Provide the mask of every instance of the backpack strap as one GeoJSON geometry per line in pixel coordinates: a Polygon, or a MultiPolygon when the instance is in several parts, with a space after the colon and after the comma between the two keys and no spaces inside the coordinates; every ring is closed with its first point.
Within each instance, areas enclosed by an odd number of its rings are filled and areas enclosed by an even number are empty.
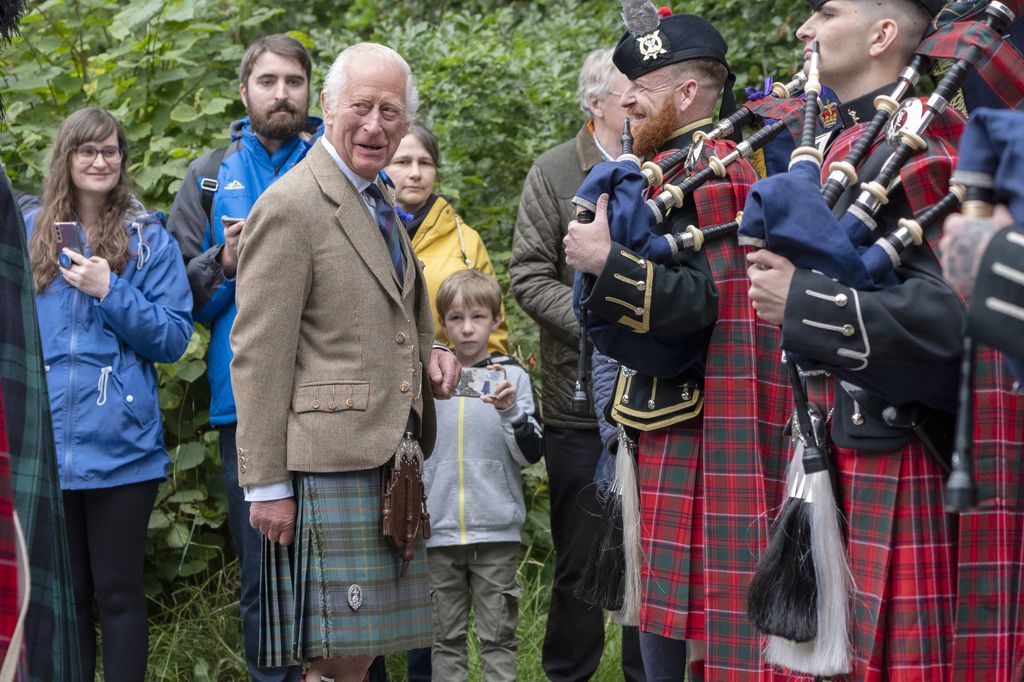
{"type": "Polygon", "coordinates": [[[203,168],[199,185],[201,192],[201,204],[211,226],[213,225],[213,217],[212,212],[214,196],[219,188],[218,174],[220,166],[227,151],[227,147],[222,147],[213,151],[208,158],[207,163],[203,168]]]}

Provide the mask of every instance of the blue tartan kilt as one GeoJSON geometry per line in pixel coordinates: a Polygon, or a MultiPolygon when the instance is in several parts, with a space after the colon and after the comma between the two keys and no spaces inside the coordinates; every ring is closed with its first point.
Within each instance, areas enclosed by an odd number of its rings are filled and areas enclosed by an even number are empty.
{"type": "Polygon", "coordinates": [[[380,469],[332,474],[297,474],[298,512],[295,543],[287,548],[263,539],[260,598],[261,612],[261,643],[259,661],[260,666],[279,666],[325,658],[382,654],[429,646],[432,640],[432,620],[425,546],[421,538],[405,578],[399,578],[401,563],[398,551],[383,537],[380,500],[380,469]]]}

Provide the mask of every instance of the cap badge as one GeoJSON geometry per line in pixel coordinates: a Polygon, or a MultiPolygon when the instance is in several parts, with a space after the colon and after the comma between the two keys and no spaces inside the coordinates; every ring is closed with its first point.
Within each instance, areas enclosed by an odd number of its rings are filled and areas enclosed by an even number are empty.
{"type": "Polygon", "coordinates": [[[659,34],[661,30],[655,30],[654,32],[641,36],[637,38],[638,48],[645,62],[649,59],[657,59],[660,55],[668,52],[663,47],[663,41],[659,34]]]}

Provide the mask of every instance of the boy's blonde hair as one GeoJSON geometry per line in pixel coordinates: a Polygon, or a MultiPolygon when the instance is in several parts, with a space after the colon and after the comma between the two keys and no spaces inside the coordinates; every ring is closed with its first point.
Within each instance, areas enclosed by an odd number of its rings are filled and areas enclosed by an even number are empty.
{"type": "Polygon", "coordinates": [[[463,305],[470,306],[477,305],[489,308],[495,320],[500,316],[502,297],[500,287],[494,278],[482,272],[472,269],[458,271],[448,276],[441,284],[436,297],[436,304],[438,315],[442,322],[453,305],[457,297],[461,297],[463,305]]]}

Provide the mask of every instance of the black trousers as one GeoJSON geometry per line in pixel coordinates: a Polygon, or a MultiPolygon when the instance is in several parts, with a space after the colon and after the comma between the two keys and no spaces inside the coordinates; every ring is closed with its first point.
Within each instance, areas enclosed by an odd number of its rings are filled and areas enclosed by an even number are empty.
{"type": "MultiPolygon", "coordinates": [[[[593,478],[602,448],[597,429],[568,429],[547,426],[545,430],[547,471],[549,482],[551,528],[555,552],[555,572],[542,655],[542,666],[549,680],[556,682],[572,682],[589,680],[599,666],[604,647],[604,614],[601,609],[584,603],[573,596],[573,589],[587,560],[588,554],[600,530],[600,506],[593,478]]],[[[624,679],[630,682],[645,681],[637,627],[623,627],[622,663],[624,679]]]]}
{"type": "Polygon", "coordinates": [[[141,682],[145,677],[148,654],[148,624],[143,582],[147,527],[160,481],[154,480],[108,488],[62,491],[74,592],[83,680],[94,680],[96,656],[95,606],[98,612],[103,644],[104,678],[107,682],[141,682]]]}

